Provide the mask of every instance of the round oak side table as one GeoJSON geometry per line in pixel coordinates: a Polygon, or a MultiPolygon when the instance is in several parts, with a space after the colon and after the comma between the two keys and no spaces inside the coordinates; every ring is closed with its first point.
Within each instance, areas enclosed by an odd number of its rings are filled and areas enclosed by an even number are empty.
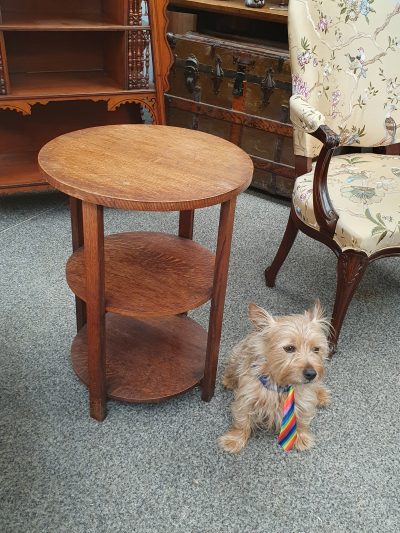
{"type": "Polygon", "coordinates": [[[132,402],[157,402],[180,394],[200,384],[203,400],[209,401],[214,393],[235,208],[237,195],[249,186],[254,166],[248,155],[232,143],[202,132],[166,126],[126,124],[97,127],[72,132],[53,139],[42,148],[39,154],[39,164],[50,184],[70,196],[73,253],[67,262],[66,273],[68,283],[76,297],[77,333],[71,347],[72,365],[79,378],[89,386],[90,416],[100,421],[106,417],[106,398],[132,402]],[[152,232],[130,232],[104,236],[103,206],[127,210],[180,212],[178,235],[152,232]],[[220,204],[220,214],[216,250],[214,254],[193,240],[194,210],[220,204]],[[187,316],[187,312],[210,300],[211,304],[208,331],[187,316]]]}

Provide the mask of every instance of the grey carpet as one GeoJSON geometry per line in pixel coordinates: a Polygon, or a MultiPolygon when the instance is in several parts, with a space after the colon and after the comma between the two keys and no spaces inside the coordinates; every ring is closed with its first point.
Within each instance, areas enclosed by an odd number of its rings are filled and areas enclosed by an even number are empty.
{"type": "MultiPolygon", "coordinates": [[[[333,396],[332,406],[318,414],[312,424],[318,445],[311,452],[284,454],[277,446],[276,437],[260,431],[239,456],[230,456],[217,449],[216,438],[228,428],[231,393],[222,389],[220,381],[225,359],[230,347],[248,331],[247,304],[254,301],[275,314],[302,312],[318,296],[327,310],[331,310],[335,280],[335,257],[326,247],[300,235],[279,277],[275,290],[264,287],[263,268],[272,260],[286,223],[289,205],[254,192],[241,195],[237,209],[216,394],[210,404],[202,403],[198,389],[160,405],[129,405],[109,401],[107,419],[99,424],[88,417],[88,393],[71,370],[68,353],[75,329],[73,297],[64,279],[64,265],[70,253],[70,230],[66,199],[55,193],[16,196],[0,199],[0,396],[0,532],[5,533],[113,533],[136,532],[144,533],[371,532],[398,532],[400,519],[399,500],[400,463],[398,453],[399,417],[399,300],[400,260],[384,259],[370,266],[348,312],[337,355],[329,366],[327,381],[333,396]]],[[[106,210],[106,233],[139,229],[176,231],[177,215],[136,213],[106,210]]],[[[215,208],[197,211],[195,239],[212,248],[215,242],[218,212],[215,208]]],[[[191,313],[206,328],[208,305],[191,313]]]]}

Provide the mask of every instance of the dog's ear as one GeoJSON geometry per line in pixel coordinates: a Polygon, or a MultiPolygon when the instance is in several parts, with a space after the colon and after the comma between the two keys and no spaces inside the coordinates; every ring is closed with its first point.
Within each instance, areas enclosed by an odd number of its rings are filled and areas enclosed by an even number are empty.
{"type": "Polygon", "coordinates": [[[307,312],[309,315],[311,320],[318,321],[325,321],[324,312],[319,299],[317,297],[314,304],[307,312]]]}
{"type": "Polygon", "coordinates": [[[249,303],[248,310],[249,316],[256,330],[262,330],[268,326],[272,325],[275,321],[273,317],[266,311],[262,308],[253,303],[249,303]]]}

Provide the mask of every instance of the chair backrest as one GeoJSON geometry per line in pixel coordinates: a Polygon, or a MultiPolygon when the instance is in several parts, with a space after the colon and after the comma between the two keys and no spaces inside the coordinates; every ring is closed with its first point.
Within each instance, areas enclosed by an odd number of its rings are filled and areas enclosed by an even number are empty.
{"type": "MultiPolygon", "coordinates": [[[[293,94],[299,94],[325,116],[327,125],[340,135],[341,145],[348,145],[369,147],[382,146],[400,142],[400,0],[289,0],[289,39],[293,85],[293,94]]],[[[320,143],[300,130],[295,129],[295,154],[310,157],[318,155],[320,143]]]]}

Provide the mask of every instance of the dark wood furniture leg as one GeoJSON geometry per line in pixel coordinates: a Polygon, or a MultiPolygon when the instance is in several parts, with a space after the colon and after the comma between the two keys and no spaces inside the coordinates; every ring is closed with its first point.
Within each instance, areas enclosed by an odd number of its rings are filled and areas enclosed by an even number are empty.
{"type": "Polygon", "coordinates": [[[106,412],[106,381],[105,358],[105,284],[104,261],[104,240],[103,207],[83,201],[84,251],[85,255],[86,289],[88,361],[90,409],[90,416],[99,421],[105,420],[106,412]]]}
{"type": "Polygon", "coordinates": [[[179,236],[184,238],[193,239],[194,215],[194,210],[190,210],[186,211],[180,211],[179,218],[179,236]]]}
{"type": "Polygon", "coordinates": [[[289,218],[285,232],[282,240],[278,250],[274,259],[271,265],[266,268],[265,273],[266,285],[269,287],[274,287],[276,277],[292,246],[296,237],[298,232],[298,228],[293,217],[297,216],[293,212],[293,207],[290,213],[289,218]]]}
{"type": "Polygon", "coordinates": [[[361,280],[368,263],[368,258],[365,254],[358,252],[349,250],[341,253],[338,257],[337,268],[337,284],[335,302],[331,321],[332,329],[329,341],[330,347],[330,357],[335,353],[338,340],[344,318],[354,293],[361,280]]]}
{"type": "Polygon", "coordinates": [[[214,271],[213,294],[211,304],[204,376],[202,382],[202,399],[205,401],[210,401],[214,393],[222,326],[229,262],[236,202],[236,198],[221,204],[217,246],[214,271]]]}
{"type": "MultiPolygon", "coordinates": [[[[83,224],[82,213],[82,201],[72,197],[69,198],[70,210],[72,234],[72,246],[74,252],[84,244],[83,224]]],[[[86,303],[78,297],[75,297],[76,312],[77,332],[86,324],[86,303]]]]}

